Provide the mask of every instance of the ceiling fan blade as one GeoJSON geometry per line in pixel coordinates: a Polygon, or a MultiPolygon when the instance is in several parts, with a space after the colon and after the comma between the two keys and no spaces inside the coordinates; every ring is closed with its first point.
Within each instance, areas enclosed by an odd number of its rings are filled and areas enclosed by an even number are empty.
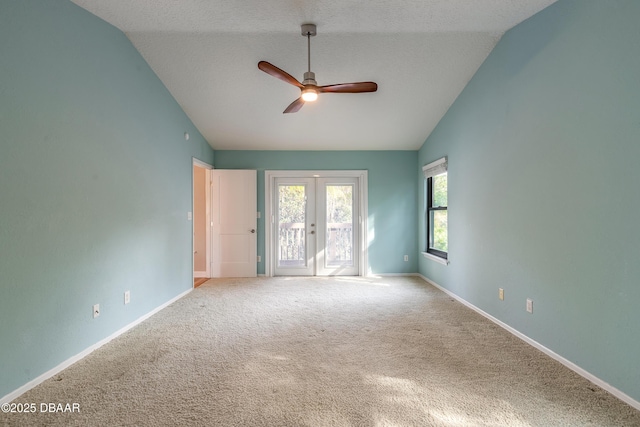
{"type": "Polygon", "coordinates": [[[331,85],[323,86],[319,87],[319,92],[328,93],[356,93],[373,92],[377,91],[377,84],[373,82],[358,82],[354,83],[347,83],[331,85]]]}
{"type": "Polygon", "coordinates": [[[266,73],[283,81],[293,85],[297,87],[302,88],[302,84],[299,82],[291,75],[266,61],[260,61],[258,64],[258,68],[266,73]]]}
{"type": "Polygon", "coordinates": [[[305,101],[300,97],[293,102],[284,110],[283,114],[290,113],[294,113],[298,111],[304,105],[305,101]]]}

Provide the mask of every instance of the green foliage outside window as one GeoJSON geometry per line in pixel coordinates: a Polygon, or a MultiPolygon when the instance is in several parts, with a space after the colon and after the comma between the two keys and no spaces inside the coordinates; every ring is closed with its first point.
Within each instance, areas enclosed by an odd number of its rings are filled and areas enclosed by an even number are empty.
{"type": "Polygon", "coordinates": [[[279,185],[279,199],[278,203],[280,223],[305,223],[305,218],[306,201],[305,198],[305,186],[301,185],[279,185]]]}
{"type": "MultiPolygon", "coordinates": [[[[435,210],[430,212],[430,248],[444,252],[448,252],[448,210],[435,210]]],[[[432,177],[432,208],[448,207],[447,192],[447,173],[432,177]]]]}
{"type": "Polygon", "coordinates": [[[447,173],[439,175],[433,177],[433,198],[432,207],[447,207],[447,173]]]}
{"type": "Polygon", "coordinates": [[[442,211],[433,211],[431,219],[433,240],[431,248],[439,250],[443,252],[448,252],[447,218],[447,211],[446,210],[442,211]]]}
{"type": "Polygon", "coordinates": [[[353,191],[353,187],[350,185],[328,185],[326,188],[327,195],[326,199],[327,205],[327,223],[348,223],[352,222],[353,191]]]}

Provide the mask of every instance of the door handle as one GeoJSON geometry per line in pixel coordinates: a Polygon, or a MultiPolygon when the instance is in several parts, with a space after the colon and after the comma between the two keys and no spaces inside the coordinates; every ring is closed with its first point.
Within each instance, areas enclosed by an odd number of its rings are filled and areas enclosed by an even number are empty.
{"type": "Polygon", "coordinates": [[[251,229],[250,231],[251,233],[255,233],[256,230],[255,229],[251,229]]]}

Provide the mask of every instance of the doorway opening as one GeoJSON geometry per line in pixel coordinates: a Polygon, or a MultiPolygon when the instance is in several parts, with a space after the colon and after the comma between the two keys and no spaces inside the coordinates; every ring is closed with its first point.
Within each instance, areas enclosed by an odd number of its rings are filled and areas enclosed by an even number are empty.
{"type": "Polygon", "coordinates": [[[194,287],[199,286],[211,277],[210,264],[211,253],[210,200],[210,173],[212,166],[194,158],[192,166],[193,171],[192,178],[193,189],[192,198],[192,229],[193,243],[192,247],[193,251],[193,275],[194,287]]]}
{"type": "Polygon", "coordinates": [[[329,276],[340,275],[352,276],[365,275],[367,270],[366,242],[367,171],[265,171],[265,211],[267,221],[265,239],[265,275],[329,276]]]}

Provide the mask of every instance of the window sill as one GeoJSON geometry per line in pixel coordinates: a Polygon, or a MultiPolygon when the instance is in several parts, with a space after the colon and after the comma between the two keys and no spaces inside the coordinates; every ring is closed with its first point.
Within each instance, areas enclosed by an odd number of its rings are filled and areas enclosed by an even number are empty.
{"type": "Polygon", "coordinates": [[[444,265],[448,265],[449,264],[449,260],[434,255],[427,252],[422,252],[422,255],[426,258],[434,261],[444,265]]]}

